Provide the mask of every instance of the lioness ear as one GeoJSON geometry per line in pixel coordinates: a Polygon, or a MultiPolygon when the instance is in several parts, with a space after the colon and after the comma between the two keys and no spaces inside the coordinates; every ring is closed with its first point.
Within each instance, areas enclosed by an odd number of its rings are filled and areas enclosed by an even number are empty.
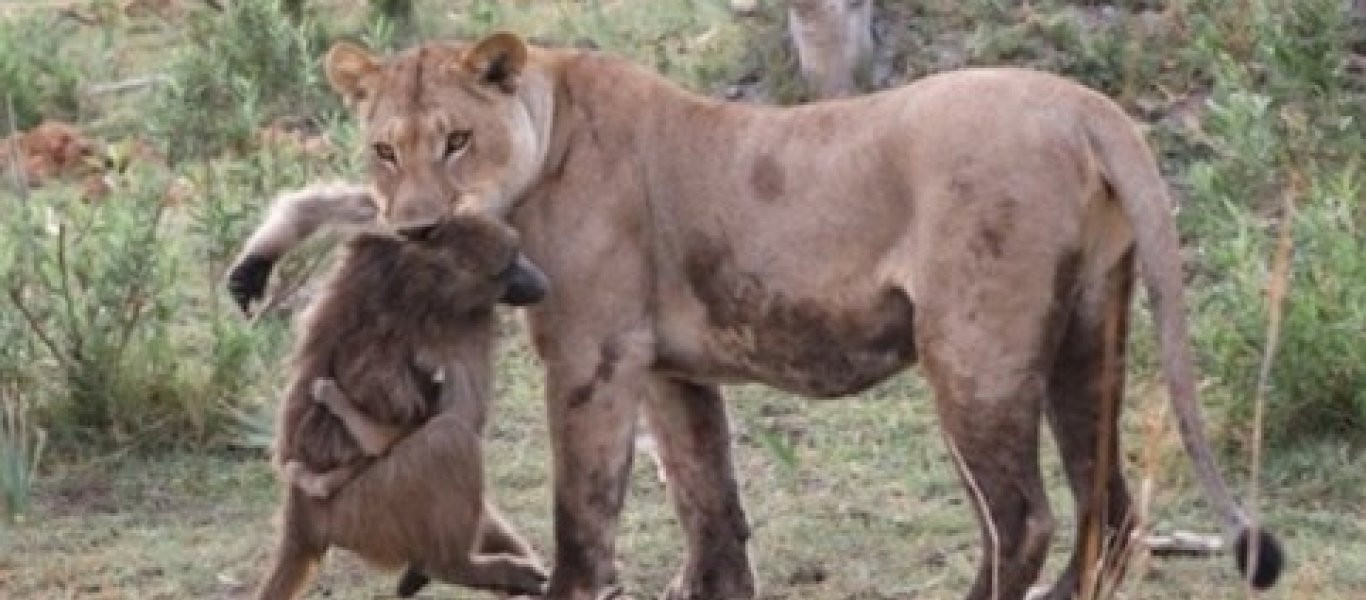
{"type": "Polygon", "coordinates": [[[350,104],[355,104],[367,98],[370,94],[371,76],[379,72],[381,63],[367,50],[350,42],[341,41],[334,44],[327,54],[324,60],[326,74],[333,89],[350,104]]]}
{"type": "Polygon", "coordinates": [[[481,83],[492,85],[507,93],[512,93],[516,88],[519,77],[524,69],[528,53],[526,43],[516,34],[505,32],[497,32],[483,39],[467,52],[462,61],[464,68],[477,76],[481,83]]]}

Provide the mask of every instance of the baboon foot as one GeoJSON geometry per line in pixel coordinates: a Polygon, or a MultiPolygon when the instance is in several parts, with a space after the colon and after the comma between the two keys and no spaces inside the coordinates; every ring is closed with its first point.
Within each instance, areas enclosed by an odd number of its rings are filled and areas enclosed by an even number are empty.
{"type": "Polygon", "coordinates": [[[413,596],[430,583],[430,577],[421,572],[417,567],[411,565],[404,570],[400,577],[396,587],[396,595],[401,598],[408,598],[413,596]]]}

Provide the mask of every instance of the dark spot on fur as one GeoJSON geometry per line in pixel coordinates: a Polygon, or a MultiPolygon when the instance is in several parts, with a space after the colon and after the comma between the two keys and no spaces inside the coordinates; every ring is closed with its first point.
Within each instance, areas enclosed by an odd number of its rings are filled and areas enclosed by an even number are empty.
{"type": "Polygon", "coordinates": [[[989,255],[993,258],[999,259],[1002,255],[1002,237],[1001,233],[989,225],[983,225],[979,231],[981,245],[978,247],[984,247],[989,255]]]}
{"type": "Polygon", "coordinates": [[[600,360],[597,368],[595,372],[595,379],[599,382],[606,382],[611,380],[615,372],[616,367],[621,358],[622,351],[618,343],[614,340],[610,340],[602,344],[600,360]]]}
{"type": "Polygon", "coordinates": [[[712,354],[731,374],[752,378],[789,391],[817,397],[832,397],[863,390],[914,361],[913,306],[903,291],[891,288],[865,306],[830,308],[817,299],[792,298],[769,289],[759,274],[737,270],[727,247],[717,243],[700,243],[686,262],[686,275],[694,293],[704,306],[711,330],[712,354]]]}
{"type": "Polygon", "coordinates": [[[570,408],[580,408],[586,405],[592,398],[595,385],[592,382],[576,387],[570,394],[568,402],[570,408]]]}
{"type": "Polygon", "coordinates": [[[771,154],[765,153],[757,158],[754,163],[750,175],[750,183],[758,199],[768,202],[777,201],[785,192],[785,174],[782,167],[771,154]]]}

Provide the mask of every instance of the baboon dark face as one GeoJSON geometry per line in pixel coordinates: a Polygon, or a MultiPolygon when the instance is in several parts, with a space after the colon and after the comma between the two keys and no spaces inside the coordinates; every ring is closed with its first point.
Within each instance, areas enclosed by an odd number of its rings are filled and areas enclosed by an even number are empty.
{"type": "Polygon", "coordinates": [[[549,287],[548,280],[542,271],[523,254],[519,252],[513,263],[500,276],[507,286],[506,290],[500,299],[501,303],[513,306],[526,306],[534,304],[542,300],[548,291],[549,287]]]}

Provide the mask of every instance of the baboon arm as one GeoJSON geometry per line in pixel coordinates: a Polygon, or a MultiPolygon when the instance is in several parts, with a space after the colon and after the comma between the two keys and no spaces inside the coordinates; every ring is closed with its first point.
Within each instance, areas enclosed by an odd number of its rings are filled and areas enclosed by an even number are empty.
{"type": "Polygon", "coordinates": [[[340,419],[347,430],[366,455],[371,456],[378,456],[386,453],[405,433],[402,429],[380,423],[360,412],[332,379],[319,379],[314,383],[313,392],[314,400],[326,406],[329,411],[340,419]]]}
{"type": "Polygon", "coordinates": [[[273,202],[266,217],[247,242],[241,254],[277,258],[325,227],[361,227],[377,223],[377,207],[368,187],[352,184],[330,183],[311,186],[280,195],[273,202]]]}
{"type": "Polygon", "coordinates": [[[226,284],[232,297],[244,313],[249,311],[251,302],[263,296],[272,269],[279,258],[314,234],[323,226],[346,227],[373,226],[377,221],[378,210],[368,187],[341,183],[332,183],[313,186],[283,194],[274,201],[265,219],[248,240],[229,271],[226,284]]]}

